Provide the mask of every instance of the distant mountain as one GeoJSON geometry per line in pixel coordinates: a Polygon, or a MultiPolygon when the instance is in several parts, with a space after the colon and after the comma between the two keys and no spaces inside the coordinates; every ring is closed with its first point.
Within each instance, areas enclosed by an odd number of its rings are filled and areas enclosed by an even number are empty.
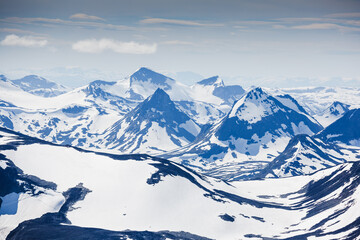
{"type": "MultiPolygon", "coordinates": [[[[76,146],[96,147],[94,143],[96,136],[112,125],[137,106],[144,97],[135,91],[142,84],[146,83],[155,84],[145,90],[153,88],[157,85],[161,85],[166,88],[173,84],[169,91],[177,96],[176,92],[182,92],[189,100],[175,102],[175,107],[197,121],[197,123],[206,124],[210,121],[215,121],[226,114],[224,112],[228,106],[222,107],[207,103],[193,100],[188,95],[187,88],[177,84],[174,80],[170,80],[164,76],[143,68],[132,75],[131,80],[132,88],[130,88],[130,77],[128,82],[121,80],[117,82],[108,82],[100,80],[94,81],[83,87],[78,88],[64,94],[50,98],[45,98],[28,93],[4,77],[0,84],[0,125],[12,129],[60,144],[70,144],[76,146]],[[165,85],[169,80],[169,86],[165,85]],[[150,78],[139,78],[145,76],[150,78]]],[[[184,141],[188,143],[189,139],[180,140],[182,145],[184,141]]]]}
{"type": "Polygon", "coordinates": [[[112,126],[106,130],[100,145],[103,145],[107,148],[116,149],[122,152],[137,153],[150,153],[163,152],[186,145],[195,140],[200,130],[199,126],[183,112],[179,111],[166,92],[159,88],[149,97],[112,126]]]}
{"type": "Polygon", "coordinates": [[[340,118],[331,124],[318,134],[316,136],[326,142],[341,143],[357,146],[360,146],[360,108],[354,109],[348,111],[340,118]]]}
{"type": "MultiPolygon", "coordinates": [[[[201,88],[190,87],[180,83],[171,78],[147,68],[142,67],[127,78],[117,81],[114,85],[108,86],[100,86],[103,90],[114,95],[120,96],[132,101],[136,101],[141,102],[155,92],[157,88],[164,89],[178,107],[198,123],[201,124],[206,124],[214,121],[224,116],[226,112],[230,109],[232,103],[228,103],[213,94],[213,86],[210,91],[207,90],[208,86],[198,85],[201,88]]],[[[236,90],[234,93],[228,92],[226,98],[230,98],[234,99],[238,97],[236,90]]]]}
{"type": "Polygon", "coordinates": [[[52,142],[67,145],[94,147],[94,137],[112,125],[137,105],[137,102],[130,101],[119,96],[113,95],[103,90],[102,88],[111,84],[104,81],[94,81],[88,85],[54,97],[46,98],[31,94],[23,90],[9,81],[6,82],[0,81],[0,126],[15,130],[27,134],[52,142]]]}
{"type": "Polygon", "coordinates": [[[5,75],[0,75],[0,81],[5,82],[9,81],[5,75]]]}
{"type": "Polygon", "coordinates": [[[86,92],[88,96],[91,95],[94,97],[101,97],[106,98],[110,96],[111,96],[111,94],[103,90],[102,86],[112,86],[117,82],[109,82],[101,80],[96,80],[94,81],[93,81],[86,86],[83,91],[86,92]]]}
{"type": "Polygon", "coordinates": [[[130,76],[130,87],[133,87],[140,83],[145,83],[147,82],[153,85],[157,85],[163,87],[164,90],[169,90],[173,84],[174,84],[175,80],[165,76],[165,75],[156,72],[144,67],[142,67],[130,76]]]}
{"type": "Polygon", "coordinates": [[[257,178],[275,178],[286,177],[310,174],[322,169],[328,168],[346,162],[347,155],[341,151],[341,148],[333,144],[327,144],[318,139],[302,134],[300,134],[291,139],[285,150],[277,157],[272,162],[268,164],[266,168],[256,175],[257,178]]]}
{"type": "Polygon", "coordinates": [[[329,126],[330,124],[334,122],[341,117],[348,111],[349,111],[350,105],[335,101],[327,108],[324,111],[314,117],[325,127],[329,126]]]}
{"type": "MultiPolygon", "coordinates": [[[[195,165],[205,169],[216,169],[222,165],[234,163],[239,166],[232,166],[233,171],[229,173],[223,172],[221,173],[225,179],[234,178],[233,172],[237,172],[239,176],[243,175],[242,171],[249,172],[263,168],[267,162],[271,161],[280,153],[284,150],[289,140],[294,136],[298,134],[307,134],[312,135],[322,129],[321,125],[304,112],[299,112],[289,108],[260,88],[255,88],[235,103],[233,107],[227,116],[198,137],[196,142],[182,149],[173,152],[166,156],[195,165]],[[190,159],[197,159],[194,164],[190,159]]],[[[294,102],[292,106],[297,106],[294,102]]]]}
{"type": "MultiPolygon", "coordinates": [[[[275,91],[280,91],[281,93],[285,93],[289,94],[297,100],[304,108],[310,115],[315,116],[321,115],[329,106],[330,102],[339,102],[346,105],[350,105],[352,109],[353,108],[360,108],[360,98],[359,91],[360,93],[360,88],[350,87],[352,88],[346,87],[302,87],[296,88],[273,89],[272,92],[273,95],[277,95],[275,91]]],[[[321,121],[321,119],[318,120],[321,121]]]]}
{"type": "Polygon", "coordinates": [[[60,95],[69,91],[70,89],[54,82],[49,81],[44,78],[34,75],[29,75],[20,79],[14,80],[12,80],[13,83],[25,91],[33,94],[36,95],[44,97],[52,97],[60,95]]]}
{"type": "MultiPolygon", "coordinates": [[[[214,97],[214,96],[219,98],[223,100],[223,104],[227,104],[232,105],[235,101],[239,99],[244,95],[245,91],[242,87],[238,85],[226,86],[225,85],[222,79],[218,76],[213,76],[215,77],[208,78],[203,80],[196,83],[192,88],[197,95],[209,98],[210,96],[214,97]]],[[[213,102],[217,100],[208,100],[209,102],[213,101],[213,102]]]]}

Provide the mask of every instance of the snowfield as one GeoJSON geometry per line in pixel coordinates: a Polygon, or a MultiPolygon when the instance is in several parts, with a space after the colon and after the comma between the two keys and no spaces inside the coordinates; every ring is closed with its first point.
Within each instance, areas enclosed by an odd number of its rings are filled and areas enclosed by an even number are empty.
{"type": "Polygon", "coordinates": [[[158,231],[167,230],[176,232],[183,231],[214,239],[244,239],[258,236],[274,238],[279,237],[283,238],[310,234],[310,236],[325,236],[344,227],[349,231],[338,231],[336,237],[343,237],[357,231],[357,227],[351,227],[359,215],[359,186],[360,166],[359,162],[343,164],[317,173],[313,175],[289,178],[227,183],[216,179],[202,176],[176,163],[143,155],[130,155],[126,156],[102,154],[77,150],[73,148],[46,144],[26,137],[16,137],[15,133],[12,139],[1,146],[14,146],[17,150],[11,149],[2,151],[6,159],[10,160],[27,175],[33,175],[57,185],[56,192],[43,192],[37,196],[29,193],[26,201],[21,193],[18,210],[14,213],[0,216],[4,234],[14,229],[19,222],[31,218],[35,218],[46,212],[56,212],[65,199],[60,194],[82,183],[88,191],[84,198],[74,203],[73,207],[66,213],[66,218],[76,227],[89,227],[114,231],[122,231],[128,229],[135,231],[158,231]],[[339,204],[326,204],[332,201],[339,202],[339,204]],[[45,206],[39,203],[45,201],[45,206]]]}

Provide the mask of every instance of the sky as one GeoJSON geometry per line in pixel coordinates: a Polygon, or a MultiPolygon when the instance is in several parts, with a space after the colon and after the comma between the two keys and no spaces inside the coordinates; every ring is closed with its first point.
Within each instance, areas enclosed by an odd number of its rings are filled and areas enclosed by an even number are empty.
{"type": "Polygon", "coordinates": [[[360,1],[356,0],[159,0],[61,0],[0,0],[0,72],[11,79],[19,78],[29,74],[36,74],[68,86],[77,87],[97,79],[111,81],[118,80],[129,75],[141,67],[148,67],[185,83],[190,84],[210,76],[218,75],[224,79],[226,84],[253,85],[280,87],[317,86],[322,85],[360,87],[360,1]]]}

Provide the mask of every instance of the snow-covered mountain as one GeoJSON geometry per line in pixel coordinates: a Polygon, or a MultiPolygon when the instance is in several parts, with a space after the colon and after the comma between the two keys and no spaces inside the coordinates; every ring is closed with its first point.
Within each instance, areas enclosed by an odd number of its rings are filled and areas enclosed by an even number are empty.
{"type": "Polygon", "coordinates": [[[282,94],[286,93],[289,94],[296,99],[299,103],[309,114],[313,116],[322,114],[329,105],[332,102],[336,101],[346,105],[350,105],[352,109],[353,108],[360,108],[360,98],[359,91],[360,93],[360,88],[333,87],[302,87],[298,88],[294,88],[272,89],[267,89],[274,95],[282,94]]]}
{"type": "Polygon", "coordinates": [[[322,125],[322,126],[326,127],[330,125],[330,124],[334,122],[345,114],[349,109],[350,105],[335,101],[327,108],[322,112],[319,114],[314,116],[322,125]]]}
{"type": "Polygon", "coordinates": [[[174,162],[145,155],[118,155],[93,152],[51,144],[4,129],[0,128],[0,146],[1,150],[0,169],[0,179],[7,178],[6,185],[1,184],[0,233],[2,238],[13,239],[67,239],[71,238],[104,239],[122,238],[139,239],[221,239],[290,239],[304,239],[308,238],[325,239],[355,239],[359,237],[360,181],[360,162],[347,163],[322,171],[310,176],[254,181],[228,183],[198,174],[186,167],[174,162]]]}
{"type": "Polygon", "coordinates": [[[46,98],[34,95],[24,91],[16,86],[11,82],[2,82],[0,84],[0,97],[1,101],[0,108],[0,125],[9,129],[13,129],[45,140],[66,145],[94,147],[93,140],[96,135],[102,132],[124,116],[124,114],[128,112],[136,106],[137,102],[132,102],[123,98],[104,93],[98,87],[100,81],[95,81],[87,86],[79,88],[64,94],[50,98],[46,98]]]}
{"type": "Polygon", "coordinates": [[[359,146],[360,132],[360,109],[347,110],[344,114],[344,109],[342,105],[338,103],[333,103],[333,108],[329,108],[330,112],[335,115],[344,115],[320,132],[314,136],[302,135],[296,135],[289,143],[285,150],[262,170],[262,171],[254,176],[258,178],[273,177],[286,177],[306,174],[310,174],[321,169],[328,168],[348,161],[352,161],[360,158],[360,150],[359,146]]]}
{"type": "Polygon", "coordinates": [[[195,85],[191,86],[193,93],[193,98],[202,101],[206,100],[206,102],[212,103],[219,104],[218,98],[219,98],[223,101],[219,103],[221,104],[225,104],[232,105],[235,101],[239,99],[244,95],[245,91],[242,87],[238,85],[226,86],[223,81],[218,75],[213,77],[209,78],[199,81],[195,85]]]}
{"type": "Polygon", "coordinates": [[[112,94],[115,95],[121,96],[127,99],[140,102],[142,101],[151,95],[159,88],[165,90],[166,92],[179,108],[199,124],[206,124],[210,122],[213,122],[224,116],[231,107],[233,101],[241,96],[244,90],[239,86],[225,86],[223,82],[220,78],[216,77],[216,81],[204,82],[208,84],[196,84],[193,86],[188,86],[180,83],[171,78],[147,68],[142,67],[130,76],[124,79],[118,81],[114,84],[102,87],[103,90],[112,94]],[[217,80],[219,84],[216,83],[217,80]]]}
{"type": "MultiPolygon", "coordinates": [[[[3,76],[0,85],[0,126],[15,130],[57,143],[76,146],[96,147],[95,142],[99,135],[118,121],[154,92],[158,88],[164,89],[172,98],[179,99],[173,102],[179,110],[189,116],[198,125],[204,125],[215,121],[223,117],[230,108],[231,104],[209,92],[206,96],[213,96],[214,103],[206,103],[206,98],[202,98],[193,93],[192,88],[181,84],[170,78],[146,68],[141,68],[128,78],[113,82],[108,82],[100,80],[94,81],[85,86],[51,98],[40,97],[29,93],[41,87],[54,87],[53,83],[35,76],[16,81],[17,85],[3,76]]],[[[190,138],[173,140],[177,143],[173,145],[172,141],[167,142],[173,146],[183,146],[190,138]]],[[[241,93],[235,91],[233,95],[229,93],[228,98],[235,99],[241,93]]],[[[222,81],[216,89],[225,87],[222,81]]]]}
{"type": "Polygon", "coordinates": [[[169,94],[172,99],[176,101],[183,100],[187,101],[192,99],[189,97],[188,90],[189,87],[178,82],[171,78],[167,77],[148,68],[142,67],[128,77],[125,78],[118,81],[114,84],[103,87],[103,90],[112,94],[115,95],[121,96],[130,100],[138,101],[142,101],[154,93],[156,89],[160,88],[164,90],[169,94]]]}
{"type": "Polygon", "coordinates": [[[279,101],[261,88],[255,88],[235,103],[228,115],[199,136],[197,140],[193,144],[164,156],[189,164],[195,165],[201,169],[211,170],[208,174],[226,179],[234,179],[244,177],[262,168],[284,150],[289,140],[294,136],[298,134],[305,134],[312,135],[322,129],[321,125],[307,114],[292,98],[286,97],[282,100],[286,105],[279,101]]]}
{"type": "Polygon", "coordinates": [[[36,75],[29,75],[20,79],[12,80],[13,83],[25,91],[33,94],[36,95],[44,97],[52,97],[60,95],[69,91],[70,91],[70,88],[61,85],[54,82],[52,82],[36,75]]]}
{"type": "Polygon", "coordinates": [[[158,88],[153,95],[149,96],[145,101],[141,103],[134,109],[125,115],[124,118],[115,123],[113,126],[106,130],[104,134],[100,136],[101,141],[99,146],[104,146],[105,148],[116,149],[121,152],[138,153],[154,153],[170,151],[176,148],[184,146],[194,141],[200,131],[200,127],[184,113],[178,110],[174,103],[163,89],[158,88]]]}
{"type": "Polygon", "coordinates": [[[353,109],[346,112],[343,116],[327,127],[316,136],[326,142],[340,143],[357,146],[360,146],[360,108],[356,109],[353,109]]]}
{"type": "Polygon", "coordinates": [[[262,170],[259,174],[256,175],[256,178],[272,178],[287,177],[310,174],[322,169],[328,168],[345,162],[348,160],[355,159],[352,153],[333,144],[327,144],[318,139],[302,134],[300,134],[291,139],[285,150],[262,170]]]}

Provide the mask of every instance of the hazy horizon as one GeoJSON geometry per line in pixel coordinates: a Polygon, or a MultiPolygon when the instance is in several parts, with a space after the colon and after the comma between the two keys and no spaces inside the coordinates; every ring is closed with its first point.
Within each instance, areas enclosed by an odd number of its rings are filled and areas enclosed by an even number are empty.
{"type": "Polygon", "coordinates": [[[228,84],[250,85],[259,84],[281,87],[316,86],[360,86],[360,2],[352,0],[318,0],[310,2],[277,0],[271,1],[210,1],[202,0],[181,2],[157,0],[117,1],[113,0],[99,1],[90,0],[66,1],[16,0],[12,1],[0,1],[0,72],[13,79],[31,74],[35,74],[56,82],[73,87],[80,86],[97,79],[112,81],[128,76],[143,65],[187,84],[191,84],[203,78],[219,75],[228,84]]]}

